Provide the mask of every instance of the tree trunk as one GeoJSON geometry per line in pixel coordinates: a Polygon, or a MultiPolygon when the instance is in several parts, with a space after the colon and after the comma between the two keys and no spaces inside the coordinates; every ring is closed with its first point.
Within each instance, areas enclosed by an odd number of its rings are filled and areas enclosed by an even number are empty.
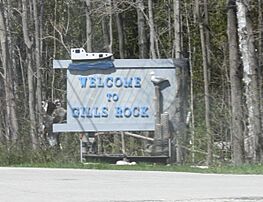
{"type": "Polygon", "coordinates": [[[120,14],[118,5],[118,1],[114,0],[113,1],[113,7],[115,12],[115,16],[117,29],[118,37],[119,53],[120,58],[123,59],[125,58],[124,43],[123,25],[122,15],[120,14]]]}
{"type": "Polygon", "coordinates": [[[92,52],[92,29],[91,14],[91,2],[90,0],[86,0],[86,7],[85,11],[86,15],[86,36],[87,42],[86,40],[87,46],[87,52],[92,52]]]}
{"type": "Polygon", "coordinates": [[[239,47],[242,55],[242,59],[244,71],[244,75],[243,80],[245,84],[245,90],[246,104],[248,112],[248,133],[246,138],[245,136],[245,151],[247,156],[251,161],[255,163],[260,161],[261,155],[261,151],[259,141],[262,139],[261,134],[261,123],[259,98],[259,94],[258,87],[259,87],[258,80],[258,62],[256,57],[252,24],[251,20],[248,15],[249,2],[245,0],[236,0],[237,8],[238,29],[239,41],[239,47]]]}
{"type": "Polygon", "coordinates": [[[39,132],[41,134],[43,133],[42,128],[43,119],[42,116],[42,90],[41,86],[42,82],[41,67],[40,42],[40,29],[38,17],[38,6],[37,8],[38,3],[36,0],[32,0],[33,2],[33,9],[34,23],[35,31],[34,35],[35,41],[35,47],[34,52],[35,56],[36,76],[36,114],[38,115],[37,132],[39,132]]]}
{"type": "Polygon", "coordinates": [[[154,59],[158,58],[156,57],[155,44],[155,33],[154,26],[153,11],[153,7],[152,3],[153,4],[152,0],[148,0],[148,4],[149,20],[150,36],[150,58],[154,59]]]}
{"type": "Polygon", "coordinates": [[[10,83],[10,81],[8,73],[9,69],[8,64],[8,58],[7,41],[7,37],[5,21],[4,17],[3,6],[1,3],[0,12],[0,35],[1,51],[2,49],[1,55],[1,59],[3,67],[3,76],[4,82],[5,102],[5,107],[2,108],[5,109],[6,109],[5,123],[6,127],[5,134],[6,138],[9,140],[11,136],[10,127],[11,127],[10,120],[10,107],[9,103],[10,97],[9,99],[10,91],[10,87],[9,89],[10,83]]]}
{"type": "Polygon", "coordinates": [[[29,93],[28,96],[29,108],[30,128],[30,134],[31,138],[32,148],[36,150],[38,143],[36,132],[36,120],[35,113],[34,108],[35,110],[34,99],[34,86],[33,77],[34,73],[32,67],[32,42],[29,37],[28,28],[27,22],[28,24],[28,16],[27,18],[28,13],[27,6],[27,0],[22,0],[22,25],[24,41],[26,45],[27,49],[27,58],[26,63],[28,67],[27,75],[28,81],[28,89],[29,93]]]}
{"type": "Polygon", "coordinates": [[[7,10],[6,24],[7,32],[7,38],[9,54],[10,70],[9,69],[10,86],[11,90],[10,91],[10,98],[9,102],[10,106],[10,112],[11,118],[10,116],[11,127],[11,131],[12,133],[11,138],[13,142],[17,140],[18,136],[18,123],[16,109],[17,89],[17,82],[16,67],[15,54],[14,47],[14,43],[11,37],[11,26],[12,12],[13,14],[12,9],[10,3],[8,3],[7,10]]]}
{"type": "MultiPolygon", "coordinates": [[[[177,128],[176,133],[176,161],[178,164],[182,164],[185,160],[186,151],[183,147],[185,136],[186,122],[185,124],[186,118],[186,107],[185,98],[184,93],[185,95],[184,82],[185,84],[184,78],[185,80],[184,74],[186,74],[185,70],[181,68],[176,68],[176,75],[177,81],[176,79],[177,92],[176,96],[178,101],[177,106],[178,111],[176,115],[177,117],[176,119],[180,127],[177,128]]],[[[180,5],[180,1],[178,0],[173,0],[173,7],[174,11],[173,15],[174,21],[174,45],[173,52],[174,52],[173,56],[178,59],[181,58],[181,37],[182,39],[181,32],[181,28],[180,5]]]]}
{"type": "Polygon", "coordinates": [[[229,49],[229,63],[230,73],[231,95],[232,117],[232,139],[233,157],[232,162],[233,160],[234,165],[240,165],[244,163],[244,145],[243,128],[242,117],[243,119],[242,102],[242,84],[241,82],[242,72],[240,64],[240,59],[238,51],[237,23],[236,14],[236,7],[235,0],[227,0],[228,7],[227,18],[227,29],[229,49]]]}
{"type": "Polygon", "coordinates": [[[4,79],[5,102],[6,107],[5,105],[4,109],[6,110],[5,122],[6,124],[6,137],[12,141],[15,141],[17,138],[18,125],[17,121],[16,112],[16,107],[14,91],[14,86],[12,80],[12,59],[10,55],[10,52],[11,54],[13,48],[9,47],[9,45],[12,46],[8,42],[7,24],[6,23],[3,7],[3,3],[1,3],[0,6],[0,32],[1,54],[1,58],[4,71],[3,73],[4,79]]]}
{"type": "Polygon", "coordinates": [[[172,18],[172,7],[171,9],[172,1],[174,0],[168,0],[167,5],[168,9],[167,7],[168,12],[167,10],[168,14],[167,16],[168,20],[167,18],[168,23],[167,21],[168,25],[168,34],[169,44],[169,48],[171,51],[169,55],[169,57],[173,57],[173,43],[174,45],[172,33],[173,29],[172,18]]]}
{"type": "MultiPolygon", "coordinates": [[[[209,80],[209,60],[208,47],[207,43],[208,43],[207,33],[204,26],[208,27],[208,16],[204,15],[205,16],[201,16],[201,13],[207,13],[207,5],[205,5],[203,9],[200,8],[199,2],[200,0],[197,0],[195,5],[196,9],[195,13],[199,15],[195,16],[197,17],[199,25],[200,36],[201,40],[202,55],[203,65],[204,88],[204,92],[205,110],[205,123],[206,127],[207,147],[207,165],[211,165],[213,161],[213,138],[211,129],[210,118],[210,109],[209,80]]],[[[203,3],[201,4],[207,4],[207,0],[204,0],[204,2],[200,1],[203,3]]]]}
{"type": "Polygon", "coordinates": [[[109,51],[110,53],[114,52],[112,51],[113,41],[113,30],[112,23],[113,25],[112,16],[112,0],[108,0],[108,7],[109,23],[109,51]]]}
{"type": "Polygon", "coordinates": [[[107,51],[112,53],[113,40],[113,36],[112,17],[112,0],[107,0],[106,7],[106,15],[102,17],[102,28],[104,43],[105,44],[104,46],[107,51]],[[107,20],[108,16],[110,18],[107,20]]]}
{"type": "Polygon", "coordinates": [[[118,33],[119,53],[121,59],[124,59],[125,58],[124,43],[123,27],[122,23],[122,19],[120,15],[118,14],[116,14],[117,31],[118,33]]]}
{"type": "MultiPolygon", "coordinates": [[[[262,12],[263,12],[262,8],[263,6],[263,2],[262,0],[258,0],[258,32],[259,30],[258,39],[258,57],[259,69],[258,73],[259,83],[259,89],[261,100],[260,106],[261,114],[261,118],[263,115],[263,101],[262,103],[263,97],[263,85],[262,87],[263,79],[263,17],[262,12]]],[[[262,118],[261,123],[262,121],[261,126],[263,130],[263,119],[262,118]]],[[[261,143],[261,147],[263,147],[263,143],[261,140],[260,145],[261,143]]]]}
{"type": "MultiPolygon", "coordinates": [[[[53,28],[52,32],[53,30],[53,53],[52,57],[55,58],[56,58],[57,50],[57,45],[56,34],[57,18],[57,9],[58,11],[57,6],[58,8],[57,4],[57,0],[54,0],[55,7],[54,8],[54,15],[53,24],[54,24],[53,28]]],[[[55,71],[52,71],[52,77],[51,86],[54,86],[55,80],[55,71]]],[[[51,99],[53,102],[54,98],[55,90],[54,88],[51,88],[51,99]]]]}
{"type": "Polygon", "coordinates": [[[190,123],[191,135],[191,141],[192,163],[195,163],[195,122],[194,105],[194,82],[193,61],[193,57],[194,53],[192,53],[192,49],[193,51],[191,40],[192,40],[190,30],[190,15],[186,8],[186,22],[187,30],[188,42],[189,60],[190,79],[190,105],[191,119],[190,123]]]}
{"type": "MultiPolygon", "coordinates": [[[[263,19],[262,10],[263,4],[262,6],[263,1],[262,0],[258,0],[258,25],[259,37],[258,42],[259,40],[258,45],[258,50],[259,66],[259,73],[258,71],[259,75],[260,81],[262,81],[263,65],[263,19]]],[[[262,88],[260,85],[260,89],[262,90],[262,88]]],[[[259,82],[260,84],[263,82],[259,82]]]]}
{"type": "Polygon", "coordinates": [[[173,0],[174,16],[174,46],[175,58],[181,58],[181,22],[180,17],[180,0],[173,0]]]}
{"type": "Polygon", "coordinates": [[[102,19],[102,23],[101,21],[102,25],[103,38],[104,42],[104,48],[108,51],[106,52],[110,52],[109,48],[110,46],[109,32],[106,19],[105,18],[104,16],[102,19]]]}
{"type": "MultiPolygon", "coordinates": [[[[208,8],[208,1],[206,0],[204,0],[204,25],[205,41],[207,53],[207,59],[208,65],[210,68],[211,64],[211,56],[210,52],[211,52],[210,44],[210,40],[209,25],[208,8]]],[[[208,70],[208,78],[210,78],[209,68],[208,70]]]]}
{"type": "Polygon", "coordinates": [[[147,58],[148,54],[147,53],[147,45],[145,29],[145,20],[143,12],[144,12],[144,5],[143,0],[137,0],[137,5],[136,10],[137,8],[137,14],[138,34],[138,38],[139,54],[139,58],[147,58]]]}

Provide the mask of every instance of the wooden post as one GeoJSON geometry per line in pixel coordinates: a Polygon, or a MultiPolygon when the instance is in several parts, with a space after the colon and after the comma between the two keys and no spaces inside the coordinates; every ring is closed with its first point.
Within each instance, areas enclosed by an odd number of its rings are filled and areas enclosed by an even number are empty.
{"type": "Polygon", "coordinates": [[[121,132],[121,136],[122,148],[122,153],[125,154],[126,154],[125,143],[125,139],[124,132],[121,132]]]}
{"type": "Polygon", "coordinates": [[[120,150],[121,141],[123,141],[119,139],[121,139],[118,133],[114,133],[112,134],[113,136],[114,145],[113,148],[113,153],[119,153],[121,149],[120,150]]]}
{"type": "Polygon", "coordinates": [[[169,116],[168,112],[164,112],[166,113],[161,114],[161,124],[163,127],[163,139],[169,139],[170,137],[170,133],[169,120],[169,116]]]}
{"type": "Polygon", "coordinates": [[[83,155],[82,144],[82,140],[83,134],[80,134],[80,162],[83,163],[83,155]]]}
{"type": "Polygon", "coordinates": [[[162,133],[161,116],[161,108],[160,103],[161,96],[160,87],[157,85],[155,85],[155,111],[156,109],[155,118],[155,129],[154,136],[153,151],[153,155],[160,155],[162,152],[161,142],[162,140],[162,133]]]}
{"type": "Polygon", "coordinates": [[[99,134],[97,137],[97,146],[98,148],[97,153],[100,154],[102,153],[101,138],[99,134]]]}
{"type": "Polygon", "coordinates": [[[153,145],[153,152],[152,150],[153,155],[158,156],[158,155],[162,155],[162,137],[161,139],[162,135],[162,125],[160,124],[156,124],[155,127],[155,135],[153,145]]]}
{"type": "Polygon", "coordinates": [[[154,97],[155,101],[155,108],[156,112],[155,117],[155,124],[160,124],[160,118],[161,110],[160,101],[161,97],[160,90],[159,86],[156,85],[155,88],[155,99],[154,97]]]}
{"type": "Polygon", "coordinates": [[[166,111],[165,113],[161,114],[161,118],[162,132],[162,150],[163,154],[169,156],[170,144],[170,134],[169,119],[169,115],[166,111]]]}

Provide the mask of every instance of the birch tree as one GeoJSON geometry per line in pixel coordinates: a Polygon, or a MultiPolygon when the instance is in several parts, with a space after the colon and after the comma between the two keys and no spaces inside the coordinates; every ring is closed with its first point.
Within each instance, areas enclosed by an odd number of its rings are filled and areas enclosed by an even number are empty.
{"type": "Polygon", "coordinates": [[[248,116],[247,120],[248,124],[248,133],[245,137],[245,147],[246,157],[254,163],[259,162],[260,158],[261,158],[260,139],[262,139],[261,128],[261,122],[259,97],[258,80],[258,62],[256,57],[252,24],[252,22],[248,14],[250,8],[249,1],[245,0],[236,0],[237,8],[238,30],[239,41],[239,45],[240,51],[242,55],[242,59],[244,75],[243,79],[245,86],[245,90],[246,104],[248,112],[248,116]]]}
{"type": "MultiPolygon", "coordinates": [[[[263,99],[263,88],[262,84],[263,78],[263,13],[262,15],[263,9],[263,2],[262,0],[258,0],[258,36],[258,61],[259,69],[258,73],[259,81],[259,90],[261,98],[262,101],[263,99]]],[[[263,102],[261,102],[261,109],[260,107],[261,113],[261,118],[263,115],[263,102]]],[[[263,119],[261,119],[262,125],[262,130],[263,128],[263,119]]]]}

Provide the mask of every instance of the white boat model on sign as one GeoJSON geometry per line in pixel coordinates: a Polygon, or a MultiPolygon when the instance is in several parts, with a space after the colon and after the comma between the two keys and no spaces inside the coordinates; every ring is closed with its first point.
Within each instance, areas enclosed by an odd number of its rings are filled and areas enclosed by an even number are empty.
{"type": "Polygon", "coordinates": [[[111,53],[88,53],[82,48],[74,48],[72,49],[71,50],[71,60],[75,61],[90,60],[98,60],[110,58],[113,54],[111,53]]]}

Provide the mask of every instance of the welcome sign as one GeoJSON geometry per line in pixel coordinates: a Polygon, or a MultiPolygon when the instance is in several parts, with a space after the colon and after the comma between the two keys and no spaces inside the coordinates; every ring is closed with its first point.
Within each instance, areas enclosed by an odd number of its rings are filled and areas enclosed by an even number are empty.
{"type": "MultiPolygon", "coordinates": [[[[173,60],[169,59],[146,60],[146,59],[125,59],[121,60],[114,60],[115,72],[107,74],[94,74],[86,75],[80,72],[72,72],[67,69],[67,123],[53,125],[54,132],[85,132],[108,131],[133,131],[154,130],[155,126],[155,93],[154,86],[151,80],[152,72],[156,75],[169,80],[170,86],[162,91],[162,110],[173,113],[173,104],[175,100],[175,65],[173,60]]],[[[71,62],[70,60],[55,60],[53,63],[53,68],[67,68],[71,62]]]]}

